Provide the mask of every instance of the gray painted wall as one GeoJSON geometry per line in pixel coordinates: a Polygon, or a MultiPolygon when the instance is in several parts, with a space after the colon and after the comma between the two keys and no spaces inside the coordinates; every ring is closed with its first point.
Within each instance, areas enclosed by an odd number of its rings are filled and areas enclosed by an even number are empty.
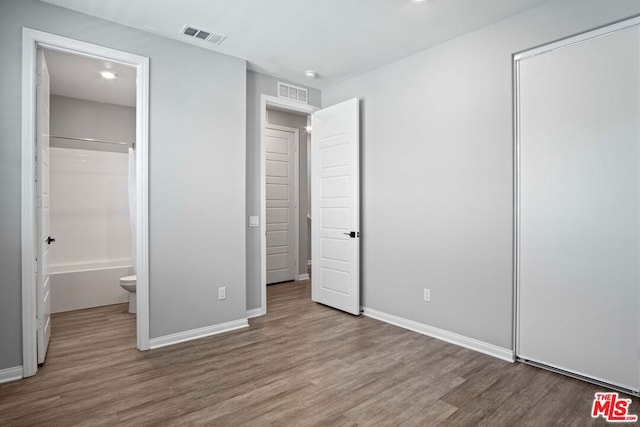
{"type": "MultiPolygon", "coordinates": [[[[260,110],[261,94],[277,96],[277,78],[251,71],[247,71],[247,86],[246,123],[247,129],[246,150],[246,170],[247,176],[246,199],[246,215],[244,219],[247,232],[246,238],[247,294],[247,310],[259,308],[261,304],[261,296],[260,251],[259,228],[248,228],[248,217],[254,215],[261,215],[260,198],[260,178],[259,173],[260,151],[260,110]]],[[[309,105],[321,106],[321,94],[319,90],[308,88],[309,105]]]]}
{"type": "Polygon", "coordinates": [[[289,113],[282,111],[268,109],[267,122],[270,124],[295,128],[299,130],[299,148],[298,153],[299,175],[299,186],[298,191],[299,195],[298,210],[299,238],[299,262],[297,274],[307,274],[307,261],[311,259],[310,232],[310,222],[307,217],[309,210],[309,184],[307,163],[308,147],[308,139],[310,135],[306,132],[307,116],[289,113]]]}
{"type": "MultiPolygon", "coordinates": [[[[56,95],[50,95],[50,135],[60,136],[99,139],[108,141],[135,142],[136,128],[136,117],[135,108],[126,106],[102,103],[56,95]]],[[[116,145],[51,138],[50,143],[52,147],[80,149],[98,151],[105,151],[127,153],[129,147],[122,145],[116,145]]]]}
{"type": "Polygon", "coordinates": [[[20,199],[21,111],[21,33],[24,26],[150,57],[150,258],[151,338],[246,317],[245,236],[246,62],[240,60],[33,0],[2,0],[0,5],[0,94],[0,259],[0,369],[22,365],[21,322],[20,199]],[[227,300],[217,301],[217,286],[227,285],[227,300]]]}
{"type": "Polygon", "coordinates": [[[324,90],[323,107],[354,97],[362,98],[362,198],[363,304],[368,307],[474,338],[505,348],[512,348],[512,97],[511,58],[513,53],[640,13],[640,2],[636,0],[568,0],[554,1],[324,90]],[[431,288],[431,303],[424,303],[422,296],[423,288],[431,288]]]}

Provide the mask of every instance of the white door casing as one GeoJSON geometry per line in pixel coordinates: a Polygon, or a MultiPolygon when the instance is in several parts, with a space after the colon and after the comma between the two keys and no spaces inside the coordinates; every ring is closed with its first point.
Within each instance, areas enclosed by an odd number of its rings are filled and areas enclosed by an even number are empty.
{"type": "Polygon", "coordinates": [[[266,256],[267,284],[294,280],[296,276],[296,261],[297,245],[295,229],[295,224],[297,212],[297,162],[298,142],[297,131],[267,125],[265,146],[266,198],[266,256]]]}
{"type": "Polygon", "coordinates": [[[359,218],[359,100],[352,99],[316,112],[312,115],[311,170],[312,228],[312,300],[344,311],[356,315],[360,315],[360,276],[359,243],[360,239],[359,218]]]}
{"type": "Polygon", "coordinates": [[[37,190],[34,181],[37,175],[35,158],[37,153],[36,141],[38,132],[37,125],[37,50],[41,47],[72,52],[79,54],[116,61],[136,67],[137,73],[136,103],[136,222],[137,322],[137,348],[141,350],[149,350],[149,270],[148,177],[149,93],[149,58],[28,28],[22,28],[22,70],[21,203],[21,214],[22,340],[22,363],[23,377],[36,375],[38,358],[37,321],[37,283],[36,264],[39,242],[37,202],[37,190]]]}
{"type": "Polygon", "coordinates": [[[39,364],[44,362],[51,334],[49,257],[50,231],[49,155],[49,120],[50,114],[49,110],[50,78],[43,50],[38,48],[37,55],[36,123],[37,130],[36,143],[36,164],[37,176],[36,180],[37,210],[37,275],[36,279],[37,313],[37,360],[39,364]]]}

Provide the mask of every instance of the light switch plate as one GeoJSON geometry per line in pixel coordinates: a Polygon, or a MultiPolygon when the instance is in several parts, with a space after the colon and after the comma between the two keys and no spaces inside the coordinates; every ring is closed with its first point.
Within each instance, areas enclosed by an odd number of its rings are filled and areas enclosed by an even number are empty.
{"type": "Polygon", "coordinates": [[[249,219],[249,226],[252,227],[259,227],[259,216],[250,216],[249,219]]]}

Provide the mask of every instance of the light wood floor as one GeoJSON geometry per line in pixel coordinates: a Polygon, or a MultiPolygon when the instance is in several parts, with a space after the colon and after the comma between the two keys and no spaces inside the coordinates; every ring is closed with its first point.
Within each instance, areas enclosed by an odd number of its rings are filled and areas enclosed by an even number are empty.
{"type": "MultiPolygon", "coordinates": [[[[147,352],[135,351],[135,320],[124,304],[54,315],[52,337],[47,361],[35,377],[0,386],[0,425],[57,426],[86,425],[217,425],[221,426],[316,425],[346,426],[425,425],[549,426],[554,425],[583,426],[606,423],[589,418],[593,394],[601,388],[522,364],[512,364],[367,318],[348,315],[311,302],[309,281],[276,285],[268,287],[269,315],[251,320],[251,328],[147,352]]],[[[640,413],[635,398],[630,413],[640,413]]]]}

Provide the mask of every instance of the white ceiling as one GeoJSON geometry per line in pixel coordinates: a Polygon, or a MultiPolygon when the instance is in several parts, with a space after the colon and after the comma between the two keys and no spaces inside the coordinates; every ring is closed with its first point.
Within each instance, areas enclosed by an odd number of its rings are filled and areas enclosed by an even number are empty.
{"type": "Polygon", "coordinates": [[[50,75],[52,94],[105,103],[135,107],[136,103],[136,68],[121,64],[49,49],[45,49],[45,56],[50,75]],[[101,77],[100,72],[106,70],[115,73],[117,77],[112,80],[107,80],[101,77]]]}
{"type": "Polygon", "coordinates": [[[544,3],[549,0],[427,0],[420,2],[408,0],[143,0],[41,0],[57,5],[248,60],[250,68],[313,87],[321,88],[359,74],[544,3]],[[185,24],[229,37],[219,46],[178,34],[185,24]],[[319,79],[307,81],[303,74],[308,69],[319,72],[319,79]]]}

